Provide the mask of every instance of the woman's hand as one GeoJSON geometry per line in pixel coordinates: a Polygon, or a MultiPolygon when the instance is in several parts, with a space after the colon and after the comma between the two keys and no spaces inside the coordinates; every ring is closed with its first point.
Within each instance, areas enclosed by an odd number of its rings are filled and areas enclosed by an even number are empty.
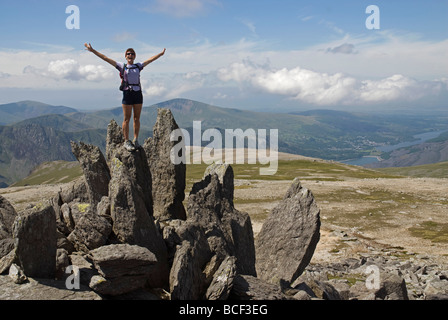
{"type": "Polygon", "coordinates": [[[85,43],[84,45],[88,51],[93,53],[97,56],[103,60],[107,62],[113,66],[116,67],[116,62],[112,59],[108,58],[108,57],[92,48],[91,44],[89,43],[85,43]]]}
{"type": "Polygon", "coordinates": [[[84,46],[85,44],[86,50],[87,50],[91,52],[93,52],[93,49],[90,43],[89,44],[85,43],[84,46]]]}

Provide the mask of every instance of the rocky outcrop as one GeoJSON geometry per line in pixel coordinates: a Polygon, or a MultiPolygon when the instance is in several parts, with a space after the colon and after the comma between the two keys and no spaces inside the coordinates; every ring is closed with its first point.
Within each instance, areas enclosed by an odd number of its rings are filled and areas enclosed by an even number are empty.
{"type": "Polygon", "coordinates": [[[54,278],[56,267],[56,227],[55,214],[53,208],[48,205],[41,205],[21,212],[15,220],[13,226],[13,236],[15,244],[15,259],[17,263],[23,270],[26,276],[38,278],[54,278]]]}
{"type": "Polygon", "coordinates": [[[385,300],[414,298],[443,299],[448,292],[448,278],[446,273],[432,271],[431,266],[395,265],[392,269],[390,264],[372,257],[345,261],[339,264],[322,266],[310,263],[320,236],[320,211],[311,192],[295,178],[284,197],[268,216],[255,242],[251,219],[248,214],[237,210],[234,203],[234,170],[229,164],[213,164],[206,169],[201,180],[193,184],[184,209],[185,167],[169,164],[171,142],[169,131],[178,128],[169,110],[159,110],[153,138],[146,141],[144,147],[130,153],[122,147],[122,133],[115,121],[110,121],[105,158],[96,147],[80,143],[71,143],[84,172],[83,178],[67,186],[47,201],[19,213],[4,199],[0,196],[0,275],[0,298],[29,298],[20,288],[26,288],[40,298],[47,292],[49,299],[62,297],[65,289],[67,299],[116,299],[134,297],[148,299],[197,300],[201,299],[216,300],[230,299],[243,300],[304,300],[319,299],[332,300],[377,299],[385,300]],[[378,266],[380,273],[375,288],[369,287],[366,271],[371,265],[378,266]],[[364,278],[354,284],[340,279],[345,275],[358,276],[365,273],[364,278]],[[66,281],[79,281],[80,292],[68,287],[66,281]],[[51,290],[42,288],[41,283],[52,286],[51,290]],[[48,278],[37,283],[34,278],[48,278]],[[407,284],[414,280],[415,287],[407,284]]]}
{"type": "Polygon", "coordinates": [[[303,272],[311,260],[313,254],[320,237],[320,211],[316,204],[312,193],[301,185],[300,181],[296,178],[287,192],[284,198],[272,212],[264,223],[256,242],[257,261],[256,265],[257,269],[257,273],[259,277],[273,283],[278,283],[283,280],[290,284],[303,272]]]}
{"type": "Polygon", "coordinates": [[[88,145],[82,142],[78,143],[72,141],[71,144],[73,153],[80,163],[83,170],[91,206],[94,207],[100,202],[102,197],[108,195],[108,186],[110,179],[110,172],[105,159],[99,147],[91,145],[88,145]]]}
{"type": "Polygon", "coordinates": [[[171,155],[173,147],[178,143],[183,143],[185,142],[171,141],[170,137],[172,132],[179,128],[170,110],[159,108],[155,125],[153,131],[153,137],[146,140],[143,146],[148,159],[148,162],[152,177],[152,193],[154,204],[154,217],[159,220],[180,219],[186,219],[185,209],[182,203],[185,197],[185,188],[186,166],[185,162],[176,164],[171,160],[171,155]]]}

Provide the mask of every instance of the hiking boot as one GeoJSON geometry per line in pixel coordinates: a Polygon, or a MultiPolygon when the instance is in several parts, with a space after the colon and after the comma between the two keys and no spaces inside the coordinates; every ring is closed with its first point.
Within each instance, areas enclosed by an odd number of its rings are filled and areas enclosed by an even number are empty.
{"type": "Polygon", "coordinates": [[[141,147],[140,144],[139,144],[137,139],[135,139],[133,140],[133,144],[135,148],[136,149],[137,149],[141,147]]]}
{"type": "Polygon", "coordinates": [[[127,140],[124,144],[125,149],[131,152],[134,151],[135,151],[135,147],[131,141],[129,140],[127,140]]]}

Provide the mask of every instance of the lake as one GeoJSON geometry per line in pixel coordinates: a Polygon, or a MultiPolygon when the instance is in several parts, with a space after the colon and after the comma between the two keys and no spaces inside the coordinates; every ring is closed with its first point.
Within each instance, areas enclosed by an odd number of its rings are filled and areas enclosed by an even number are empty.
{"type": "MultiPolygon", "coordinates": [[[[419,134],[412,136],[417,140],[405,142],[393,145],[389,145],[378,147],[376,149],[383,152],[389,152],[393,150],[423,143],[431,139],[436,138],[441,134],[448,131],[445,130],[441,131],[428,132],[419,134]]],[[[340,162],[347,164],[361,166],[380,161],[374,156],[366,156],[361,158],[356,159],[352,159],[341,161],[340,162]]]]}

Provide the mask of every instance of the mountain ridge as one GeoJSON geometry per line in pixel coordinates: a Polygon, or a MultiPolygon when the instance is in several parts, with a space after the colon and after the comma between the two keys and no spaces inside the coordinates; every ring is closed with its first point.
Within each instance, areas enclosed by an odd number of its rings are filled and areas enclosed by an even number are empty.
{"type": "MultiPolygon", "coordinates": [[[[380,155],[374,147],[388,143],[393,144],[412,139],[414,134],[428,131],[446,129],[448,122],[448,118],[419,117],[407,115],[383,116],[328,110],[312,110],[296,114],[261,112],[219,107],[197,101],[179,98],[166,101],[142,108],[140,142],[152,135],[158,108],[170,108],[179,126],[191,132],[194,121],[201,121],[202,130],[216,127],[222,134],[226,128],[233,129],[271,129],[279,129],[279,151],[327,160],[341,160],[357,158],[367,155],[380,155]]],[[[70,107],[56,106],[30,101],[16,102],[17,108],[14,112],[14,103],[0,106],[0,115],[7,113],[7,118],[0,118],[2,122],[12,121],[0,127],[0,185],[5,186],[24,177],[41,161],[65,160],[70,161],[74,159],[72,154],[66,150],[72,140],[98,145],[102,149],[107,126],[112,118],[121,124],[123,117],[121,107],[89,112],[82,112],[70,107]],[[20,108],[26,111],[22,113],[18,112],[20,108]]],[[[202,141],[204,147],[210,141],[202,141]]],[[[448,160],[437,157],[437,161],[448,160]]],[[[448,138],[441,136],[443,142],[448,138]]]]}

